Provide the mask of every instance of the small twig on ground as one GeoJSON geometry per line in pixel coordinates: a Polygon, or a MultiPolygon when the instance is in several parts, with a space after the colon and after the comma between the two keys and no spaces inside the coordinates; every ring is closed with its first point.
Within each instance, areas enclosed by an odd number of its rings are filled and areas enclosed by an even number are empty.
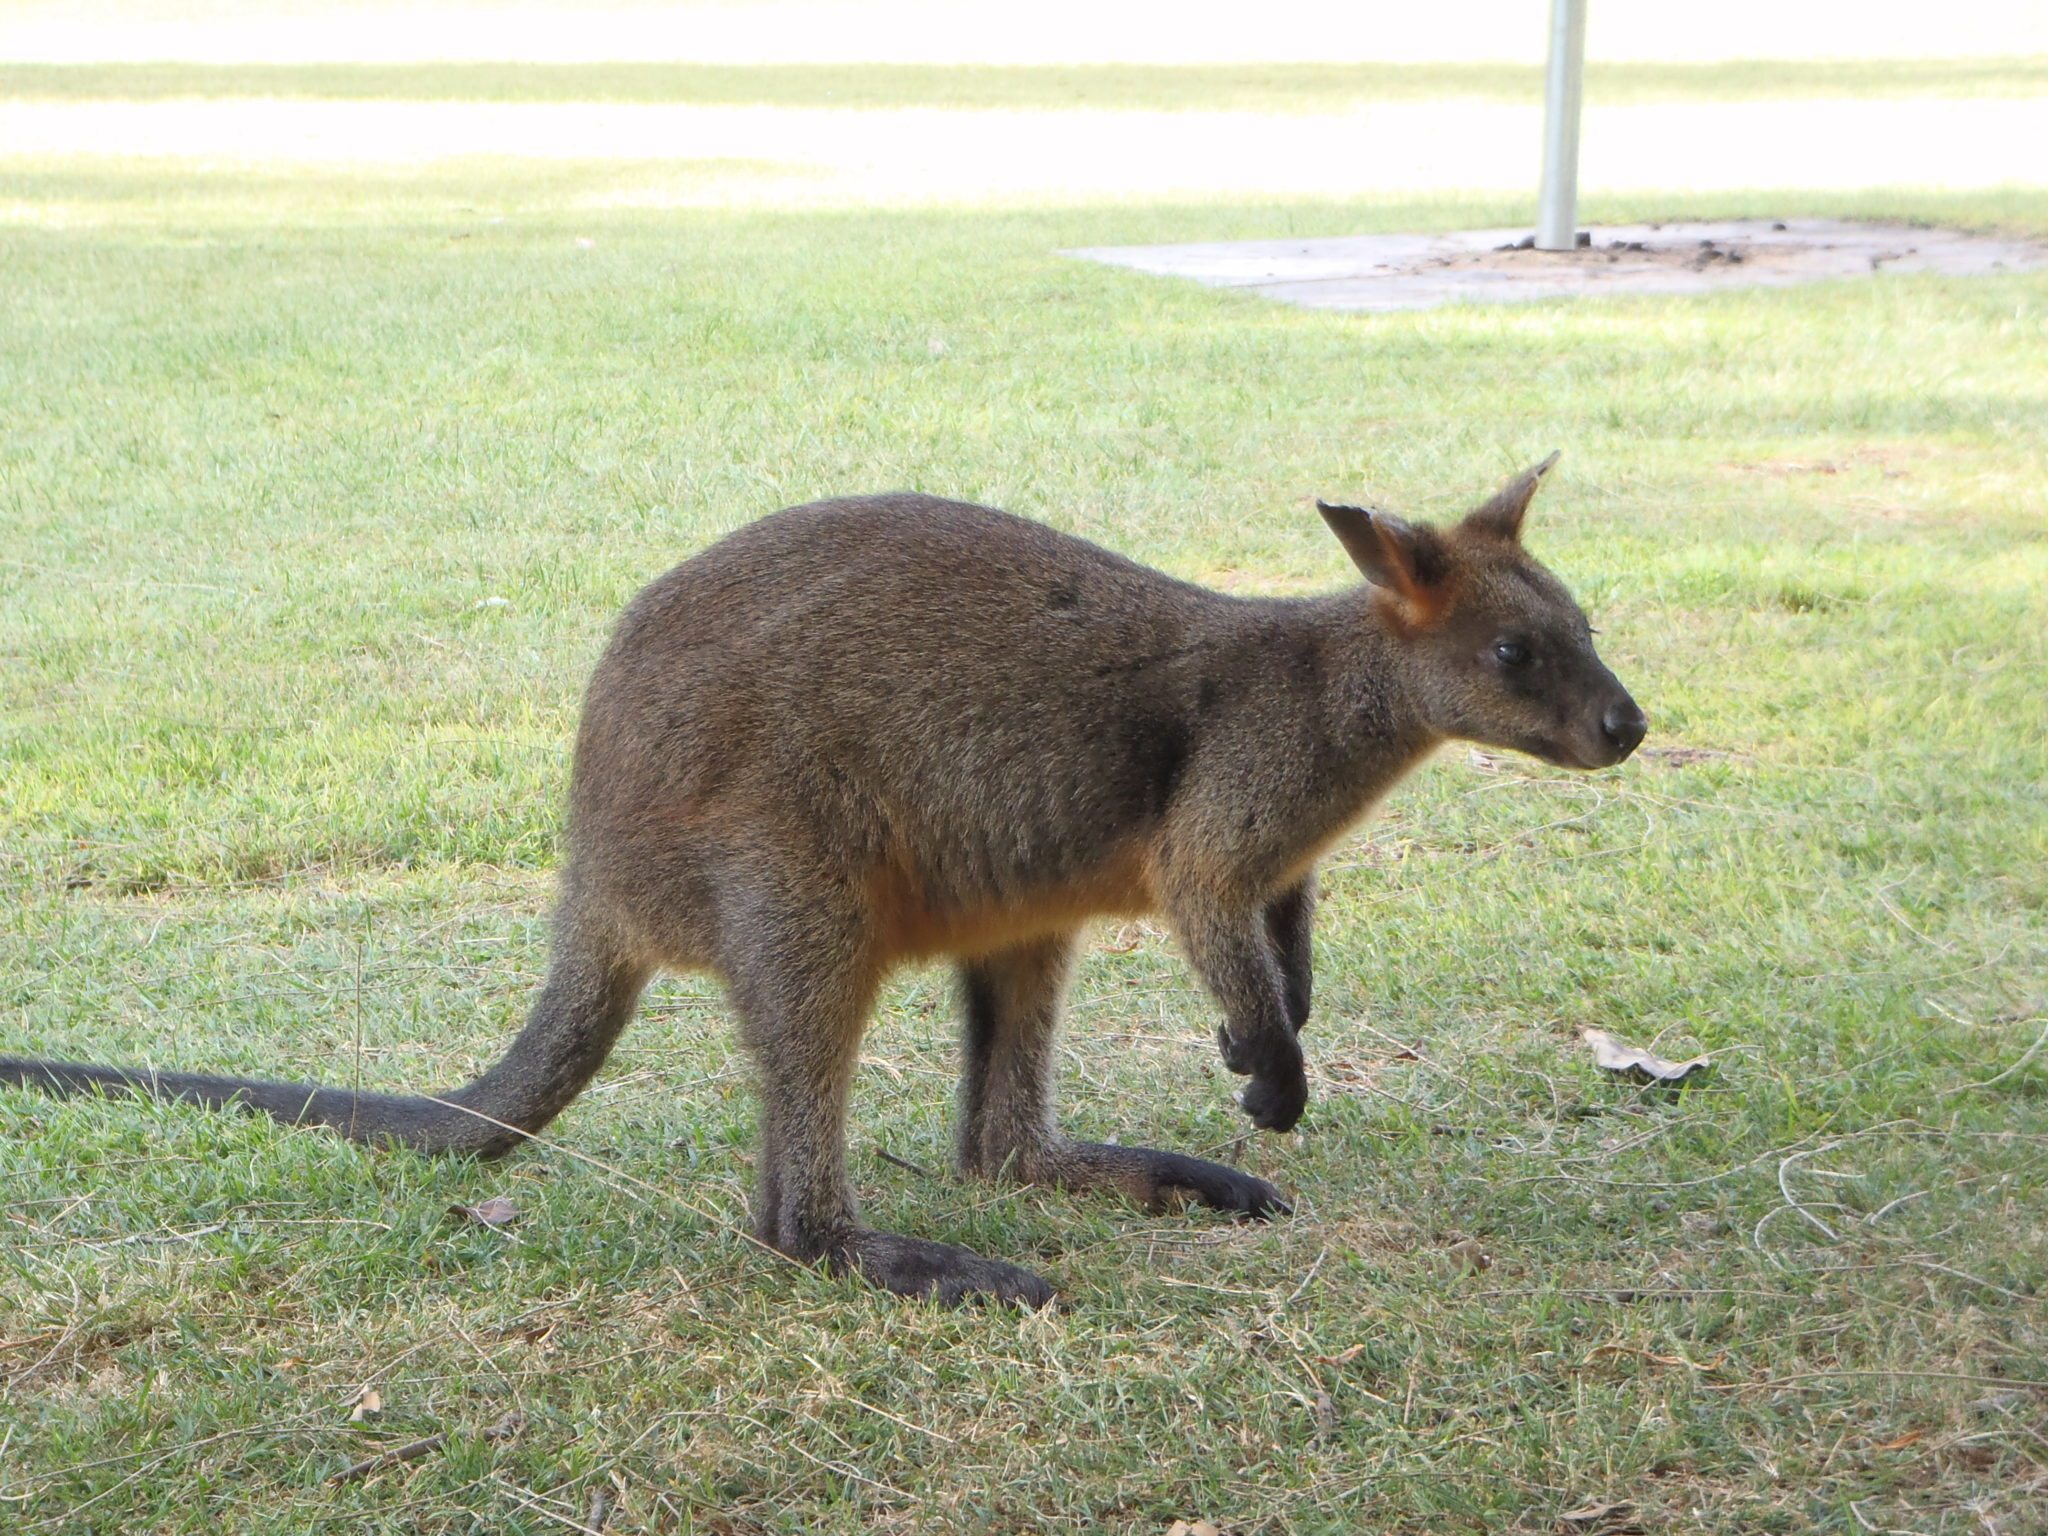
{"type": "Polygon", "coordinates": [[[1877,1536],[1920,1536],[1920,1533],[1908,1528],[1875,1524],[1864,1513],[1860,1506],[1862,1501],[1850,1500],[1849,1506],[1858,1525],[1862,1530],[1873,1533],[1877,1536]]]}
{"type": "Polygon", "coordinates": [[[142,1233],[115,1239],[82,1241],[77,1246],[88,1249],[101,1249],[139,1244],[188,1242],[224,1230],[227,1222],[219,1222],[184,1231],[142,1233]]]}
{"type": "Polygon", "coordinates": [[[329,1483],[340,1484],[359,1480],[391,1466],[423,1458],[444,1448],[448,1438],[446,1432],[438,1432],[366,1458],[330,1476],[329,1483]]]}
{"type": "Polygon", "coordinates": [[[2036,1302],[2039,1298],[2012,1290],[1957,1268],[1935,1261],[1922,1258],[1906,1258],[1901,1262],[1952,1276],[1992,1291],[2011,1299],[2023,1302],[2036,1302]]]}
{"type": "Polygon", "coordinates": [[[929,1170],[914,1162],[899,1156],[885,1148],[877,1147],[876,1154],[882,1161],[929,1180],[936,1180],[938,1176],[929,1170]]]}
{"type": "MultiPolygon", "coordinates": [[[[448,1432],[441,1431],[384,1451],[353,1464],[330,1476],[329,1484],[340,1484],[356,1481],[393,1466],[424,1458],[445,1448],[448,1442],[448,1432]]],[[[525,1415],[515,1409],[482,1433],[486,1441],[502,1441],[516,1434],[524,1422],[525,1415]]]]}
{"type": "Polygon", "coordinates": [[[603,1529],[611,1508],[611,1502],[607,1488],[601,1483],[593,1488],[590,1501],[584,1521],[585,1528],[596,1536],[602,1536],[603,1529]]]}
{"type": "Polygon", "coordinates": [[[1932,1370],[1835,1368],[1801,1371],[1769,1379],[1700,1384],[1702,1391],[1737,1391],[1785,1388],[1811,1382],[1848,1379],[1888,1379],[1953,1381],[2021,1391],[2048,1390],[2048,1379],[2018,1378],[1932,1370]]]}
{"type": "Polygon", "coordinates": [[[958,1445],[958,1441],[952,1437],[908,1419],[899,1416],[856,1397],[843,1397],[842,1401],[923,1435],[947,1444],[958,1445]]]}
{"type": "Polygon", "coordinates": [[[602,1536],[602,1532],[588,1524],[551,1508],[536,1494],[497,1475],[490,1480],[525,1508],[555,1521],[571,1530],[582,1532],[586,1536],[602,1536]]]}
{"type": "Polygon", "coordinates": [[[1327,1258],[1329,1249],[1326,1243],[1296,1288],[1279,1302],[1268,1315],[1268,1324],[1276,1321],[1282,1312],[1305,1293],[1313,1283],[1327,1258]]]}
{"type": "Polygon", "coordinates": [[[441,1107],[456,1110],[521,1138],[545,1153],[557,1153],[596,1170],[604,1182],[619,1192],[636,1198],[635,1189],[654,1200],[674,1204],[760,1252],[791,1267],[804,1267],[802,1262],[780,1252],[747,1229],[702,1208],[674,1192],[627,1173],[605,1161],[566,1146],[546,1136],[532,1132],[446,1098],[428,1095],[429,1101],[441,1107]]]}
{"type": "Polygon", "coordinates": [[[1918,1190],[1895,1198],[1864,1219],[1867,1226],[1874,1225],[1889,1213],[1917,1199],[1926,1197],[1932,1191],[1918,1190]]]}
{"type": "Polygon", "coordinates": [[[1877,888],[1875,894],[1879,903],[1889,915],[1918,940],[1939,952],[1946,953],[1954,948],[1953,944],[1936,940],[1914,925],[1890,898],[1888,891],[1905,882],[1897,880],[1877,888]]]}
{"type": "Polygon", "coordinates": [[[1233,1136],[1225,1140],[1200,1149],[1200,1155],[1213,1157],[1224,1154],[1233,1165],[1238,1161],[1243,1149],[1250,1141],[1254,1133],[1248,1131],[1233,1136]]]}

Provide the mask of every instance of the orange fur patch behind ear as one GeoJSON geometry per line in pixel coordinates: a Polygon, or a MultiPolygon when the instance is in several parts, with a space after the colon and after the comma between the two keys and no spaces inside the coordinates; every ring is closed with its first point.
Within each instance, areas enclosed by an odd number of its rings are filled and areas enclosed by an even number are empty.
{"type": "Polygon", "coordinates": [[[1395,579],[1381,585],[1382,608],[1404,631],[1413,632],[1432,627],[1443,619],[1451,607],[1455,577],[1455,560],[1449,547],[1434,527],[1409,525],[1392,519],[1374,518],[1373,528],[1387,551],[1389,572],[1395,579]]]}
{"type": "Polygon", "coordinates": [[[1329,504],[1318,500],[1318,511],[1375,590],[1377,599],[1409,627],[1436,622],[1448,604],[1456,562],[1444,537],[1434,528],[1409,524],[1391,514],[1359,507],[1329,504]]]}
{"type": "Polygon", "coordinates": [[[1373,592],[1375,608],[1401,633],[1412,634],[1434,627],[1444,619],[1452,605],[1448,583],[1428,586],[1413,585],[1398,591],[1385,587],[1377,587],[1373,592]]]}

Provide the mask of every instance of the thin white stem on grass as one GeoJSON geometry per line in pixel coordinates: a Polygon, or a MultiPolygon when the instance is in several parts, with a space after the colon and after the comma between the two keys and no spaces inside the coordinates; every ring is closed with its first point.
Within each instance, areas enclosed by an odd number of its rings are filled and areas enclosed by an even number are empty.
{"type": "Polygon", "coordinates": [[[1304,1294],[1314,1282],[1328,1256],[1329,1248],[1326,1243],[1299,1284],[1274,1307],[1268,1318],[1269,1325],[1276,1322],[1281,1313],[1304,1294]]]}
{"type": "Polygon", "coordinates": [[[1802,1205],[1792,1190],[1789,1179],[1790,1171],[1794,1164],[1832,1149],[1842,1143],[1838,1141],[1794,1153],[1780,1161],[1777,1180],[1786,1204],[1831,1241],[1840,1241],[1839,1235],[1823,1221],[1802,1205]]]}
{"type": "Polygon", "coordinates": [[[1865,1225],[1874,1225],[1891,1212],[1915,1200],[1926,1197],[1932,1191],[1924,1190],[1917,1190],[1893,1199],[1865,1218],[1865,1225]]]}
{"type": "Polygon", "coordinates": [[[227,1222],[218,1222],[184,1231],[142,1233],[116,1239],[80,1241],[77,1246],[88,1249],[104,1249],[141,1244],[160,1243],[166,1244],[186,1242],[224,1230],[227,1222]]]}
{"type": "Polygon", "coordinates": [[[439,1097],[427,1096],[432,1103],[461,1111],[500,1129],[507,1131],[544,1150],[558,1153],[598,1171],[612,1187],[623,1193],[643,1192],[646,1196],[677,1205],[711,1225],[794,1267],[807,1267],[763,1242],[742,1227],[697,1206],[674,1192],[628,1174],[599,1159],[466,1106],[439,1097]]]}
{"type": "Polygon", "coordinates": [[[1991,1078],[1978,1082],[1965,1084],[1946,1091],[1942,1097],[1952,1097],[1960,1094],[1989,1088],[2000,1084],[2026,1068],[2048,1045],[2048,1022],[2044,1022],[2042,1032],[2025,1052],[2009,1066],[1991,1078]]]}
{"type": "Polygon", "coordinates": [[[538,1496],[500,1476],[494,1476],[489,1480],[522,1506],[584,1536],[602,1536],[602,1532],[581,1520],[553,1509],[538,1496]]]}
{"type": "Polygon", "coordinates": [[[1923,1533],[1908,1528],[1875,1524],[1864,1514],[1860,1506],[1861,1501],[1851,1500],[1849,1506],[1858,1525],[1864,1531],[1874,1533],[1874,1536],[1923,1536],[1923,1533]]]}
{"type": "Polygon", "coordinates": [[[2038,1303],[2041,1298],[2014,1291],[1964,1271],[1936,1261],[1919,1258],[1905,1258],[1902,1263],[1946,1274],[1994,1292],[2016,1301],[2038,1303]]]}

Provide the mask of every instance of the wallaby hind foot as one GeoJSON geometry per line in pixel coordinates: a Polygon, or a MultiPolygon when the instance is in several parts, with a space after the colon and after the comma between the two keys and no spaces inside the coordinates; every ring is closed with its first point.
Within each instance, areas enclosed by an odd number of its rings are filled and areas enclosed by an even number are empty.
{"type": "Polygon", "coordinates": [[[981,1299],[1036,1309],[1052,1304],[1056,1294],[1046,1280],[1021,1267],[984,1257],[959,1246],[863,1228],[842,1239],[827,1256],[828,1267],[848,1269],[879,1288],[903,1296],[933,1300],[950,1306],[981,1299]]]}
{"type": "Polygon", "coordinates": [[[1292,1206],[1273,1185],[1224,1165],[1177,1153],[1142,1147],[1068,1140],[1055,1124],[1055,1044],[1077,936],[1069,931],[980,957],[961,968],[965,1015],[959,1163],[964,1174],[1055,1185],[1070,1190],[1112,1189],[1153,1211],[1187,1200],[1250,1219],[1289,1214],[1292,1206]]]}
{"type": "Polygon", "coordinates": [[[1193,1203],[1252,1221],[1293,1214],[1292,1204],[1279,1189],[1264,1180],[1221,1163],[1185,1154],[1136,1146],[1062,1140],[1034,1148],[992,1172],[1070,1190],[1115,1190],[1150,1212],[1161,1212],[1193,1203]]]}

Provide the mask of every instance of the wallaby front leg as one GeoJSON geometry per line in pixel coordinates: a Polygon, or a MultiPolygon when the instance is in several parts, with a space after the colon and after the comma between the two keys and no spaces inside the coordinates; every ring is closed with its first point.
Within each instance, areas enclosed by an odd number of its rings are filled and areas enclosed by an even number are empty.
{"type": "Polygon", "coordinates": [[[1304,1026],[1310,1013],[1312,993],[1311,934],[1315,902],[1315,880],[1310,874],[1275,898],[1266,908],[1266,924],[1282,974],[1289,1024],[1297,1035],[1304,1026]]]}
{"type": "Polygon", "coordinates": [[[1302,1054],[1290,1016],[1285,983],[1261,906],[1245,908],[1197,900],[1172,905],[1170,914],[1191,964],[1223,1009],[1225,1020],[1218,1033],[1219,1050],[1228,1069],[1251,1079],[1240,1096],[1240,1106],[1259,1128],[1281,1131],[1294,1127],[1307,1103],[1307,1086],[1302,1054]]]}

